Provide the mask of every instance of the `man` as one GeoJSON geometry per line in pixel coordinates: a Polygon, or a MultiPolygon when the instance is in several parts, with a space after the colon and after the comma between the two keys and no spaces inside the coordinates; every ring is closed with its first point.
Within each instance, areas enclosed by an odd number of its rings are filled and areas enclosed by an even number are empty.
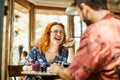
{"type": "Polygon", "coordinates": [[[81,38],[80,45],[80,46],[73,61],[68,68],[63,68],[56,64],[53,64],[49,69],[49,71],[57,74],[64,80],[118,80],[118,74],[116,73],[116,69],[120,68],[120,18],[116,16],[108,10],[107,5],[107,1],[105,0],[75,0],[74,3],[80,15],[82,20],[88,24],[88,27],[84,33],[81,38]]]}

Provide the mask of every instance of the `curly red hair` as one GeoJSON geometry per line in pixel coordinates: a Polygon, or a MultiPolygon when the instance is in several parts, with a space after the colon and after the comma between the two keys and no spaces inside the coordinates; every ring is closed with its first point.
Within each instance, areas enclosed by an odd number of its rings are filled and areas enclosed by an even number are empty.
{"type": "MultiPolygon", "coordinates": [[[[49,49],[50,41],[50,34],[51,28],[55,25],[60,25],[63,29],[65,31],[64,25],[61,23],[55,22],[51,22],[53,23],[50,23],[47,25],[45,30],[42,36],[38,41],[36,45],[36,46],[38,49],[40,51],[44,53],[49,49]]],[[[65,37],[66,33],[64,36],[64,38],[62,44],[60,46],[60,47],[64,45],[63,44],[64,44],[66,40],[66,35],[65,37]]]]}

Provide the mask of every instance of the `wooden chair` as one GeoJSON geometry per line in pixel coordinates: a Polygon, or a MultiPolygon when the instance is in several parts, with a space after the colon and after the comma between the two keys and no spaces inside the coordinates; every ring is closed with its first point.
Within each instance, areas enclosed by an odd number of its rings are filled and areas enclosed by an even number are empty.
{"type": "Polygon", "coordinates": [[[22,74],[21,73],[23,65],[8,65],[8,71],[9,77],[14,77],[14,80],[16,80],[16,77],[25,76],[22,74]]]}

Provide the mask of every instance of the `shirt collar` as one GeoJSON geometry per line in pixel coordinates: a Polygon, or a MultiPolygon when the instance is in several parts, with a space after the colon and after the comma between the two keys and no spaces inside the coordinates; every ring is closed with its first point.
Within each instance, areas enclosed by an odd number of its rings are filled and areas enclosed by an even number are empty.
{"type": "Polygon", "coordinates": [[[117,19],[120,19],[120,17],[117,16],[113,13],[111,12],[107,14],[103,17],[103,19],[107,19],[113,17],[117,19]]]}

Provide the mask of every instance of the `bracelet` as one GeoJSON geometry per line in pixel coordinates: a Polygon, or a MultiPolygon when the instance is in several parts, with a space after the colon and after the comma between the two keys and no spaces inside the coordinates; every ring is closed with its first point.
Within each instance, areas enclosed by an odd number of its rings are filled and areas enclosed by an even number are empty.
{"type": "Polygon", "coordinates": [[[69,46],[66,48],[73,48],[73,46],[69,46]]]}
{"type": "Polygon", "coordinates": [[[67,44],[64,44],[64,47],[67,48],[73,48],[75,46],[67,46],[67,44]]]}

